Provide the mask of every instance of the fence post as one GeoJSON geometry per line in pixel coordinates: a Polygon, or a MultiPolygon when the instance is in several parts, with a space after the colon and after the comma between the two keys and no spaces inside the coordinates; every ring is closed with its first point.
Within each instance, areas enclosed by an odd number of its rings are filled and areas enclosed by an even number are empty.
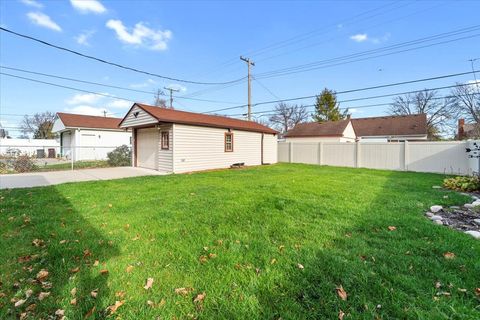
{"type": "Polygon", "coordinates": [[[71,159],[71,169],[73,172],[74,168],[74,157],[75,147],[71,148],[71,153],[70,151],[71,159]]]}
{"type": "Polygon", "coordinates": [[[321,165],[322,165],[323,161],[322,156],[323,158],[323,142],[319,142],[318,145],[318,164],[321,165]]]}
{"type": "Polygon", "coordinates": [[[356,141],[355,154],[355,167],[358,168],[361,166],[360,156],[361,154],[360,146],[360,142],[358,141],[356,141]]]}
{"type": "Polygon", "coordinates": [[[407,140],[405,140],[404,143],[404,171],[408,171],[409,155],[409,145],[407,140]]]}
{"type": "Polygon", "coordinates": [[[291,142],[289,142],[289,163],[292,163],[293,157],[293,143],[291,142]]]}

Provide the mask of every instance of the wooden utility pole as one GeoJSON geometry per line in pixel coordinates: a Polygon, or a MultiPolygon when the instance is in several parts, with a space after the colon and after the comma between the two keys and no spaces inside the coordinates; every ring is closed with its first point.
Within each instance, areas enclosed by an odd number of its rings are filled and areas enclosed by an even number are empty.
{"type": "Polygon", "coordinates": [[[170,92],[170,109],[173,109],[173,92],[179,92],[180,90],[181,89],[176,89],[165,87],[163,88],[167,90],[170,92]]]}
{"type": "Polygon", "coordinates": [[[255,66],[254,62],[249,59],[242,56],[240,56],[240,59],[245,62],[247,63],[248,67],[248,108],[247,117],[250,122],[251,119],[251,105],[252,107],[251,100],[251,66],[255,66]]]}

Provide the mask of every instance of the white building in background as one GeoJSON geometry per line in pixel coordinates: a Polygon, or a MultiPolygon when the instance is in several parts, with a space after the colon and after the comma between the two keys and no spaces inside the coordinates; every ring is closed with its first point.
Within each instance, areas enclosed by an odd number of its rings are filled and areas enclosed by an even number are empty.
{"type": "Polygon", "coordinates": [[[213,169],[228,168],[233,165],[242,163],[247,166],[277,163],[277,131],[255,122],[236,119],[227,117],[188,112],[162,108],[135,103],[121,122],[120,127],[133,129],[134,144],[132,165],[167,172],[180,173],[213,169]]]}
{"type": "Polygon", "coordinates": [[[60,151],[61,156],[77,161],[86,160],[103,160],[107,158],[107,154],[119,146],[124,145],[131,146],[131,132],[124,129],[119,128],[119,124],[122,119],[118,118],[62,113],[57,113],[52,131],[59,135],[60,151]]]}
{"type": "Polygon", "coordinates": [[[35,156],[39,158],[47,158],[45,157],[53,158],[57,157],[60,151],[60,143],[58,139],[28,139],[6,138],[2,138],[0,141],[0,155],[7,155],[14,156],[24,154],[31,156],[35,156]]]}

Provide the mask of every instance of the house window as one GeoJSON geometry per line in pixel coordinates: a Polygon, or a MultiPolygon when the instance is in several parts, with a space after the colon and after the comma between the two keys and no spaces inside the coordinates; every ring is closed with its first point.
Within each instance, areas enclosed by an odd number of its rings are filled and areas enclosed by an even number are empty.
{"type": "Polygon", "coordinates": [[[161,149],[164,150],[169,150],[169,132],[167,131],[162,131],[161,134],[161,149]]]}
{"type": "Polygon", "coordinates": [[[225,152],[233,152],[233,133],[227,132],[229,133],[225,133],[225,152]]]}

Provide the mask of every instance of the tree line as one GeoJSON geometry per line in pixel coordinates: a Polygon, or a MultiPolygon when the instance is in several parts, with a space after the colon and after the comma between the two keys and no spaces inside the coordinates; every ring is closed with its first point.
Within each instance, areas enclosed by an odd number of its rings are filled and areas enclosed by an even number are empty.
{"type": "MultiPolygon", "coordinates": [[[[457,84],[447,96],[440,96],[438,91],[426,89],[413,94],[400,95],[393,98],[388,110],[388,115],[407,115],[425,113],[427,117],[427,127],[429,140],[439,140],[448,137],[453,138],[452,134],[455,130],[459,118],[463,118],[467,121],[478,125],[480,118],[480,83],[469,85],[457,84]]],[[[276,105],[272,115],[267,122],[283,134],[299,123],[314,121],[318,122],[335,121],[345,119],[350,115],[349,108],[340,106],[335,91],[325,88],[315,99],[313,114],[308,111],[305,105],[290,104],[282,102],[276,105]]],[[[480,127],[478,131],[480,137],[480,127]]]]}

